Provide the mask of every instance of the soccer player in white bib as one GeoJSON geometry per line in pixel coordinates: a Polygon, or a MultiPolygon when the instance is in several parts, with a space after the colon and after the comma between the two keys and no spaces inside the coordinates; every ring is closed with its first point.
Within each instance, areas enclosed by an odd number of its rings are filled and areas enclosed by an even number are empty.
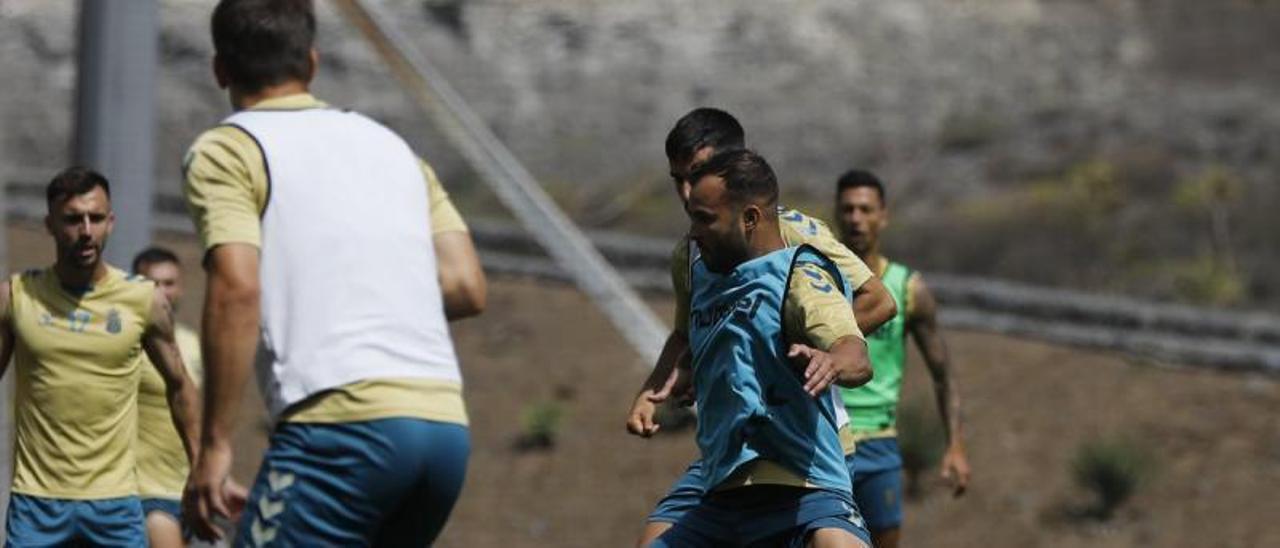
{"type": "Polygon", "coordinates": [[[396,133],[364,116],[323,104],[308,92],[317,67],[314,8],[309,0],[223,0],[213,11],[214,72],[219,85],[226,89],[236,113],[197,138],[184,161],[186,197],[205,247],[208,284],[203,323],[207,402],[206,430],[184,507],[195,533],[205,539],[221,536],[211,518],[232,513],[236,498],[227,489],[236,412],[256,351],[258,380],[274,424],[269,445],[234,538],[237,546],[429,545],[442,528],[461,489],[470,447],[461,376],[447,321],[480,313],[485,302],[485,279],[467,229],[431,170],[396,133]]]}

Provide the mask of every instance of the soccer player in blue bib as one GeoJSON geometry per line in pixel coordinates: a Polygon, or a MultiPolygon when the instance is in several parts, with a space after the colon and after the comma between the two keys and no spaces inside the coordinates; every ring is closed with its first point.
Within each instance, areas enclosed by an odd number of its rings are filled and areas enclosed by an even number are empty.
{"type": "Polygon", "coordinates": [[[778,233],[777,181],[766,161],[751,151],[739,149],[717,153],[692,173],[687,212],[691,222],[690,237],[700,253],[692,262],[689,331],[690,368],[699,415],[697,440],[701,455],[701,487],[705,495],[651,546],[869,546],[868,535],[852,505],[850,480],[838,431],[844,418],[829,385],[858,386],[871,378],[865,345],[847,301],[848,288],[834,263],[811,246],[788,247],[778,233]]]}
{"type": "Polygon", "coordinates": [[[906,358],[906,340],[908,333],[915,339],[933,380],[938,406],[947,436],[947,447],[942,464],[942,475],[953,482],[955,496],[963,494],[968,484],[970,471],[963,443],[959,397],[946,348],[936,323],[936,305],[933,296],[918,273],[881,255],[879,236],[889,221],[884,186],[876,176],[866,171],[851,170],[837,181],[836,218],[843,241],[875,271],[898,303],[898,312],[890,322],[868,337],[867,344],[874,370],[874,380],[857,388],[842,391],[857,444],[851,464],[855,499],[866,520],[877,548],[897,548],[902,520],[902,461],[897,441],[896,416],[906,358]]]}
{"type": "MultiPolygon", "coordinates": [[[[657,432],[658,426],[652,418],[658,404],[670,398],[684,399],[691,396],[685,388],[688,380],[678,375],[677,361],[687,360],[690,299],[690,267],[697,250],[686,237],[681,239],[672,254],[671,273],[676,302],[674,326],[657,364],[637,395],[628,419],[627,428],[633,434],[647,437],[657,432]]],[[[838,240],[824,222],[797,210],[778,206],[777,212],[779,236],[786,246],[810,245],[834,262],[853,292],[852,303],[858,327],[865,333],[870,333],[896,314],[893,298],[865,264],[838,240]]],[[[683,115],[666,136],[665,147],[674,188],[683,205],[689,199],[689,173],[719,151],[745,147],[745,131],[735,117],[719,108],[699,107],[683,115]]],[[[664,532],[698,502],[702,495],[701,462],[694,462],[657,505],[648,517],[637,546],[645,546],[664,532]]],[[[846,438],[846,450],[852,452],[852,434],[846,438]]]]}

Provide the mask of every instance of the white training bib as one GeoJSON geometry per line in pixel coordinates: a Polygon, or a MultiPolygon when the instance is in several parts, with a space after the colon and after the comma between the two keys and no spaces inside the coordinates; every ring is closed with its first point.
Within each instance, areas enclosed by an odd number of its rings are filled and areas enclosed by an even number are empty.
{"type": "Polygon", "coordinates": [[[255,139],[263,151],[269,180],[269,197],[262,217],[261,272],[262,335],[258,363],[259,383],[273,420],[289,406],[313,394],[357,381],[384,378],[416,378],[462,381],[445,317],[430,229],[428,187],[415,154],[397,134],[363,115],[329,108],[296,111],[247,110],[228,117],[223,123],[239,127],[255,139]]]}

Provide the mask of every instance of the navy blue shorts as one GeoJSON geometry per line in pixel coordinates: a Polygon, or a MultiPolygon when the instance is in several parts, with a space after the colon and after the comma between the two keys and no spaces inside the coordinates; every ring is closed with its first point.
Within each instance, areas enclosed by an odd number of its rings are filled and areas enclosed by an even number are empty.
{"type": "Polygon", "coordinates": [[[182,524],[181,513],[181,505],[179,500],[157,497],[145,497],[140,499],[144,517],[149,515],[153,512],[160,512],[169,515],[179,523],[182,524]]]}
{"type": "Polygon", "coordinates": [[[406,418],[395,418],[360,422],[327,424],[283,423],[275,429],[237,532],[235,546],[429,546],[442,529],[462,488],[470,446],[468,429],[461,425],[406,418]]]}
{"type": "Polygon", "coordinates": [[[901,456],[897,439],[890,437],[869,439],[859,442],[852,460],[846,459],[851,468],[850,472],[853,483],[853,498],[866,520],[867,527],[872,531],[879,531],[901,527],[903,519],[902,497],[903,493],[901,456]]]}
{"type": "Polygon", "coordinates": [[[686,470],[647,518],[648,522],[658,522],[675,523],[700,503],[704,490],[702,485],[701,468],[701,459],[694,461],[686,470]]]}
{"type": "Polygon", "coordinates": [[[861,517],[847,494],[821,489],[766,485],[758,485],[733,489],[709,495],[657,539],[651,546],[665,548],[739,546],[764,548],[787,547],[803,548],[817,529],[838,528],[849,532],[870,546],[870,535],[863,525],[861,517]]]}
{"type": "Polygon", "coordinates": [[[93,500],[76,500],[40,497],[15,493],[10,496],[6,525],[6,547],[21,547],[80,545],[117,547],[131,547],[146,546],[148,542],[139,498],[135,496],[93,500]]]}

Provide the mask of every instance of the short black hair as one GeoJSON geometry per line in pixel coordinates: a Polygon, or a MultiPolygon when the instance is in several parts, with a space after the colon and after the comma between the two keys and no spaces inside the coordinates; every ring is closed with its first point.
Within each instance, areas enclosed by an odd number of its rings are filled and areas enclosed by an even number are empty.
{"type": "Polygon", "coordinates": [[[153,246],[146,249],[136,255],[132,262],[132,271],[136,274],[140,273],[144,266],[149,265],[168,263],[172,263],[180,267],[181,263],[177,256],[169,249],[157,246],[153,246]]]}
{"type": "Polygon", "coordinates": [[[669,162],[685,161],[691,158],[701,149],[708,146],[714,147],[717,151],[730,148],[743,148],[745,144],[745,133],[743,127],[731,114],[719,109],[707,107],[700,107],[689,112],[679,119],[666,138],[665,149],[669,162]]]}
{"type": "Polygon", "coordinates": [[[82,166],[74,166],[66,169],[54,176],[46,188],[46,200],[48,208],[52,210],[54,206],[70,198],[91,192],[94,188],[101,187],[110,200],[110,185],[105,176],[98,172],[82,166]]]}
{"type": "MultiPolygon", "coordinates": [[[[717,176],[724,180],[731,200],[739,204],[750,201],[768,206],[777,205],[779,190],[775,173],[763,157],[751,150],[739,148],[719,151],[704,163],[694,169],[689,178],[690,183],[695,185],[702,179],[709,176],[717,176]]],[[[774,211],[771,206],[768,211],[774,211]]]]}
{"type": "Polygon", "coordinates": [[[837,197],[845,191],[856,188],[865,187],[869,187],[875,189],[880,199],[882,205],[887,205],[887,197],[884,185],[878,177],[869,171],[857,169],[851,169],[845,173],[837,180],[836,189],[837,197]]]}
{"type": "Polygon", "coordinates": [[[312,0],[221,0],[213,12],[211,19],[211,30],[215,51],[233,84],[244,91],[253,92],[291,80],[305,80],[310,76],[312,68],[310,55],[316,31],[316,20],[312,0]]]}

